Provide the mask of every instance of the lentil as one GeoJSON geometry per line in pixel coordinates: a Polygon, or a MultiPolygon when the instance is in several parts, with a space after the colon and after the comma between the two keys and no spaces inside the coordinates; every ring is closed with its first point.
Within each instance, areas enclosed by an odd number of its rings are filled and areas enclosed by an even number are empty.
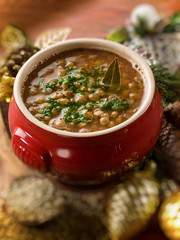
{"type": "Polygon", "coordinates": [[[100,124],[103,125],[107,125],[105,124],[109,123],[109,118],[107,117],[101,117],[100,120],[100,124]]]}
{"type": "Polygon", "coordinates": [[[96,94],[89,94],[88,98],[90,99],[88,100],[94,101],[95,100],[99,100],[99,96],[96,94]]]}
{"type": "Polygon", "coordinates": [[[110,114],[110,118],[114,119],[115,118],[119,115],[118,111],[112,111],[110,114]]]}
{"type": "Polygon", "coordinates": [[[81,133],[85,133],[89,132],[89,130],[85,128],[82,128],[78,131],[81,133]]]}

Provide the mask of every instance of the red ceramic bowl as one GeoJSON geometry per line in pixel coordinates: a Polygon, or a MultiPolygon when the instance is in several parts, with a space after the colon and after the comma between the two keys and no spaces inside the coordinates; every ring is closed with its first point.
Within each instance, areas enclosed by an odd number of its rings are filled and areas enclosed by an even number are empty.
{"type": "Polygon", "coordinates": [[[124,46],[110,41],[98,39],[74,39],[55,44],[45,49],[40,51],[32,57],[23,65],[16,78],[14,88],[14,96],[9,108],[9,124],[12,135],[12,145],[15,152],[22,161],[31,167],[43,171],[53,173],[57,173],[62,180],[70,183],[79,184],[95,184],[107,181],[131,169],[140,162],[145,155],[151,150],[157,139],[161,129],[163,111],[159,94],[155,86],[155,82],[153,74],[150,68],[144,59],[128,48],[124,46]],[[68,132],[56,129],[46,125],[37,120],[27,109],[22,99],[23,84],[26,77],[39,62],[55,53],[80,47],[84,48],[103,49],[117,54],[138,65],[144,80],[145,91],[145,95],[139,110],[130,118],[126,121],[118,125],[108,129],[100,131],[88,133],[80,133],[68,132]]]}

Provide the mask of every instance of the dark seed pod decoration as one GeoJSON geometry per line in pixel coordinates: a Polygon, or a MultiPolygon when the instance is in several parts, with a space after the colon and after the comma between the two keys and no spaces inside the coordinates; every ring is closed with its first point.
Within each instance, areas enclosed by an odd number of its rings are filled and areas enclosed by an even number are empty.
{"type": "Polygon", "coordinates": [[[1,72],[8,73],[10,76],[15,77],[22,66],[29,58],[37,52],[39,51],[39,49],[35,47],[29,46],[25,46],[21,47],[12,51],[9,55],[5,57],[4,62],[1,67],[1,72]]]}
{"type": "Polygon", "coordinates": [[[37,52],[39,51],[39,49],[35,47],[29,46],[24,46],[14,50],[3,59],[1,60],[0,65],[0,101],[5,100],[8,102],[10,102],[13,90],[13,86],[15,78],[18,72],[24,63],[33,55],[37,52]]]}

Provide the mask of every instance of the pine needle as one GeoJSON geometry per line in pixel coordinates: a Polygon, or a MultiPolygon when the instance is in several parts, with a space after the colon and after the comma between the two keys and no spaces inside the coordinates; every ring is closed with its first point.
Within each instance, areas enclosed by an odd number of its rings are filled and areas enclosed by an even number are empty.
{"type": "Polygon", "coordinates": [[[177,100],[179,97],[177,90],[180,90],[180,75],[179,77],[178,73],[172,73],[160,62],[156,63],[158,64],[151,65],[151,68],[154,74],[156,82],[156,85],[160,93],[163,105],[163,107],[166,107],[168,104],[173,102],[177,100]]]}
{"type": "Polygon", "coordinates": [[[148,34],[147,21],[146,19],[142,17],[138,17],[138,22],[135,26],[134,24],[134,32],[139,35],[139,36],[143,38],[144,37],[148,34]]]}

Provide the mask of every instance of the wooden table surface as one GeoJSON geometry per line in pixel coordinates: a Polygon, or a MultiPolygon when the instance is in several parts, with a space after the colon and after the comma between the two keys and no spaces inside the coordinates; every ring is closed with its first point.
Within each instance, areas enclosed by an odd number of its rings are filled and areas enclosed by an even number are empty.
{"type": "MultiPolygon", "coordinates": [[[[144,3],[150,3],[155,7],[156,7],[160,15],[165,16],[172,14],[175,11],[180,10],[180,0],[149,0],[145,1],[135,0],[130,0],[126,1],[120,0],[50,0],[34,0],[36,1],[28,0],[21,0],[17,1],[13,0],[0,0],[0,33],[5,26],[9,23],[13,23],[25,30],[33,42],[39,33],[49,28],[64,27],[71,27],[72,31],[69,38],[84,37],[99,37],[104,38],[110,29],[120,26],[128,21],[130,12],[137,4],[144,3]]],[[[168,239],[164,236],[159,227],[156,219],[154,219],[147,229],[133,240],[165,240],[168,239]]],[[[1,107],[3,108],[5,120],[7,124],[7,115],[8,105],[4,103],[1,103],[1,107]]],[[[0,54],[3,54],[2,48],[0,48],[0,54]]]]}

